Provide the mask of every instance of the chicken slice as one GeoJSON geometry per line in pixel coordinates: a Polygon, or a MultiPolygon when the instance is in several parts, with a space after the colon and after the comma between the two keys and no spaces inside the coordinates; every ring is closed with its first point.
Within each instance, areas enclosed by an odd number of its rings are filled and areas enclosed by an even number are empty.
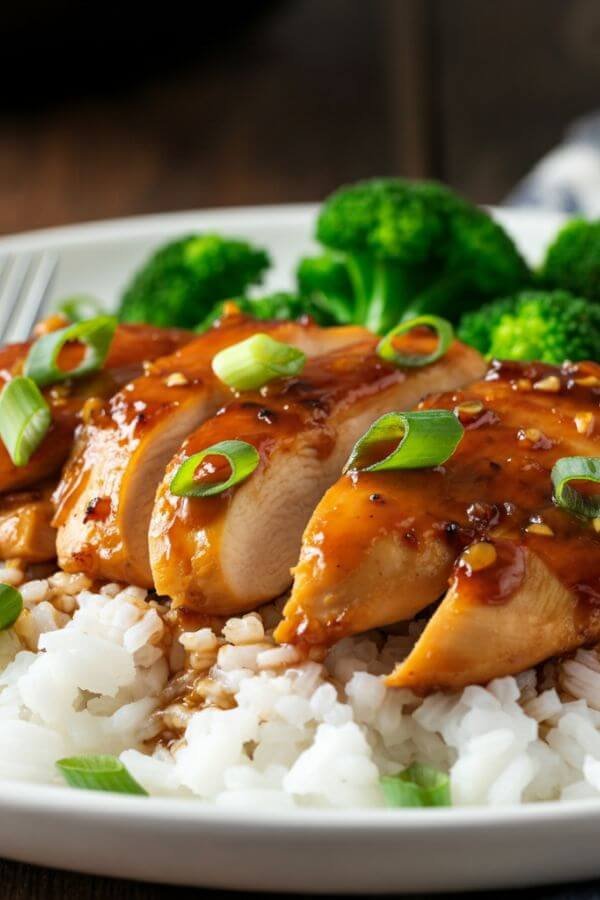
{"type": "Polygon", "coordinates": [[[590,524],[553,505],[550,472],[557,459],[572,455],[597,456],[600,448],[600,366],[591,362],[557,368],[539,364],[493,363],[485,379],[462,391],[429,397],[421,407],[453,409],[465,425],[465,435],[453,457],[442,467],[426,470],[351,473],[343,477],[324,497],[307,529],[292,593],[276,635],[278,640],[309,644],[327,644],[349,634],[411,618],[443,595],[451,577],[452,586],[412,653],[389,680],[421,690],[458,686],[524,669],[550,654],[572,648],[575,634],[580,642],[595,629],[594,601],[600,602],[600,536],[590,524]],[[471,586],[478,579],[485,585],[476,603],[471,586]],[[480,573],[467,561],[473,553],[482,568],[480,573]],[[552,618],[562,620],[561,628],[545,628],[552,618]]]}
{"type": "MultiPolygon", "coordinates": [[[[502,562],[484,573],[466,575],[467,567],[458,565],[449,590],[411,653],[387,679],[388,685],[411,688],[420,694],[439,689],[455,690],[473,683],[485,683],[495,678],[518,673],[553,656],[566,653],[600,637],[600,609],[561,580],[542,558],[530,549],[511,542],[508,548],[500,543],[495,549],[503,556],[502,562]],[[519,581],[512,593],[503,600],[490,602],[489,582],[492,577],[495,585],[503,577],[519,581]]],[[[590,540],[587,544],[596,585],[596,602],[600,595],[600,543],[590,540]]]]}
{"type": "Polygon", "coordinates": [[[233,392],[213,374],[210,363],[217,352],[258,332],[268,332],[278,340],[294,345],[310,355],[354,342],[365,334],[363,329],[352,327],[323,329],[309,322],[260,322],[235,312],[224,317],[219,324],[173,355],[157,361],[151,370],[110,399],[78,434],[75,447],[55,495],[58,559],[65,571],[82,571],[93,577],[121,580],[148,587],[153,585],[148,552],[148,529],[155,492],[168,462],[188,434],[233,396],[233,392]]]}
{"type": "Polygon", "coordinates": [[[56,532],[51,524],[53,509],[51,501],[52,483],[45,483],[39,489],[0,496],[0,559],[4,560],[16,558],[28,563],[37,563],[51,560],[56,556],[55,543],[56,532]]]}
{"type": "MultiPolygon", "coordinates": [[[[52,423],[45,439],[25,466],[18,467],[13,464],[4,446],[0,441],[0,493],[28,487],[58,471],[70,452],[74,431],[86,400],[92,397],[107,397],[143,371],[142,363],[174,351],[194,337],[191,333],[177,329],[165,329],[143,325],[120,325],[117,329],[103,370],[85,378],[53,386],[43,391],[52,411],[52,423]]],[[[31,343],[7,345],[0,350],[0,389],[11,377],[20,374],[31,343]]],[[[72,367],[79,351],[76,345],[67,346],[61,354],[61,364],[66,368],[72,367]]]]}
{"type": "Polygon", "coordinates": [[[370,337],[356,346],[309,361],[299,377],[273,382],[257,394],[246,394],[204,425],[189,438],[169,466],[158,492],[150,529],[150,553],[155,584],[158,592],[171,596],[175,605],[213,614],[229,614],[251,609],[285,591],[291,582],[290,567],[296,562],[304,527],[322,494],[338,477],[355,441],[378,416],[393,409],[410,406],[429,391],[447,385],[464,384],[484,369],[480,354],[456,342],[442,359],[424,368],[400,369],[381,360],[375,352],[376,340],[370,337]],[[261,464],[244,484],[217,497],[183,499],[170,494],[169,484],[180,464],[195,453],[222,440],[234,438],[247,441],[259,449],[261,464]]]}

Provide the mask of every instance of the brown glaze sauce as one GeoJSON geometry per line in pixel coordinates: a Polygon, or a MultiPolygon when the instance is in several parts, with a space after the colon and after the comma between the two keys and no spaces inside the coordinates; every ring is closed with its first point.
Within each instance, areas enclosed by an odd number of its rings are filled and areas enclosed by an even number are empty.
{"type": "MultiPolygon", "coordinates": [[[[30,483],[55,471],[69,454],[73,433],[79,422],[82,408],[90,397],[108,397],[133,378],[141,374],[143,360],[170,353],[193,337],[189,332],[176,329],[163,329],[142,325],[120,325],[117,329],[103,370],[81,379],[66,382],[49,387],[43,392],[51,408],[53,421],[45,440],[32,457],[27,466],[16,468],[12,463],[4,447],[0,443],[0,492],[8,488],[30,483]]],[[[21,373],[31,342],[5,346],[0,351],[0,384],[21,373]]],[[[75,368],[81,360],[82,348],[77,342],[65,345],[60,357],[60,365],[65,371],[75,368]]]]}
{"type": "Polygon", "coordinates": [[[352,571],[359,554],[367,551],[372,539],[392,534],[414,548],[434,539],[446,541],[458,558],[465,548],[479,540],[493,543],[497,558],[492,566],[474,572],[459,562],[453,573],[473,602],[505,603],[520,585],[524,572],[524,547],[534,552],[579,600],[583,615],[590,606],[600,605],[600,536],[590,520],[579,518],[554,505],[550,472],[557,458],[575,455],[600,456],[600,365],[594,363],[566,364],[561,367],[493,361],[485,379],[462,391],[430,396],[420,407],[454,409],[465,427],[465,435],[454,456],[445,464],[434,469],[374,473],[352,472],[346,476],[340,490],[352,493],[351,502],[340,504],[340,508],[352,510],[352,520],[344,523],[344,529],[325,527],[308,537],[321,569],[352,571]],[[585,434],[576,424],[582,412],[591,423],[585,434]],[[534,525],[547,526],[551,534],[537,534],[534,525]]]}
{"type": "MultiPolygon", "coordinates": [[[[392,383],[405,378],[403,372],[380,359],[374,352],[375,341],[366,341],[362,344],[333,352],[323,357],[308,360],[302,373],[297,377],[273,381],[257,392],[247,392],[224,408],[189,437],[182,448],[181,461],[232,435],[251,444],[258,450],[262,465],[267,465],[271,453],[276,446],[280,450],[293,443],[300,432],[314,431],[314,449],[323,459],[331,452],[334,440],[328,421],[334,409],[339,410],[386,389],[392,383]]],[[[173,497],[174,519],[178,519],[189,529],[201,522],[203,526],[224,512],[235,488],[214,497],[185,503],[173,497]]]]}
{"type": "Polygon", "coordinates": [[[455,583],[463,598],[468,598],[469,601],[494,605],[506,603],[523,583],[526,571],[526,557],[523,547],[518,543],[500,539],[489,542],[496,555],[495,561],[490,565],[478,570],[470,566],[466,558],[461,557],[454,567],[455,583]]]}
{"type": "MultiPolygon", "coordinates": [[[[380,359],[375,353],[376,339],[370,339],[307,361],[302,373],[296,377],[272,381],[257,392],[247,392],[230,403],[189,437],[171,465],[155,506],[150,536],[161,549],[160,556],[164,561],[165,585],[169,583],[169,593],[180,589],[187,605],[201,610],[206,601],[191,570],[213,567],[212,555],[218,546],[229,507],[239,486],[215,496],[203,498],[177,498],[168,491],[168,481],[184,460],[220,441],[232,437],[250,443],[257,449],[260,459],[258,472],[268,467],[275,450],[278,458],[294,453],[299,441],[319,458],[326,459],[335,447],[336,431],[330,422],[335,413],[336,425],[344,416],[353,414],[357,403],[374,396],[407,377],[402,371],[380,359]]],[[[212,572],[214,591],[218,590],[218,575],[212,572]]]]}

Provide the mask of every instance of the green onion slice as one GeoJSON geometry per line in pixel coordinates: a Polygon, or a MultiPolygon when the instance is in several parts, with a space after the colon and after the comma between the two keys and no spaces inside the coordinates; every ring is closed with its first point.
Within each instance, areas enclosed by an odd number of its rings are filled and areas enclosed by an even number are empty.
{"type": "Polygon", "coordinates": [[[306,360],[305,354],[296,348],[278,341],[263,333],[258,333],[217,353],[212,362],[213,371],[221,381],[238,391],[256,390],[275,378],[297,375],[303,368],[306,360]]]}
{"type": "Polygon", "coordinates": [[[600,496],[584,495],[570,485],[570,481],[584,481],[594,483],[600,483],[600,457],[584,457],[574,456],[559,459],[552,468],[551,477],[554,490],[554,498],[557,505],[566,509],[570,512],[588,518],[595,518],[600,517],[600,496]]]}
{"type": "Polygon", "coordinates": [[[237,440],[227,440],[215,444],[192,456],[181,465],[170,484],[170,492],[176,496],[191,497],[207,497],[217,495],[242,482],[255,470],[259,462],[259,454],[255,447],[243,441],[237,440]],[[228,464],[230,471],[229,477],[225,480],[217,482],[211,481],[203,482],[195,477],[197,469],[206,458],[212,456],[219,456],[224,458],[228,464]]]}
{"type": "Polygon", "coordinates": [[[116,318],[111,316],[100,316],[95,318],[79,322],[43,336],[32,345],[24,365],[24,374],[32,378],[41,387],[68,379],[84,376],[101,368],[107,356],[117,324],[116,318]],[[76,368],[66,371],[59,368],[58,361],[61,350],[69,342],[79,342],[85,344],[85,354],[83,360],[76,368]]]}
{"type": "Polygon", "coordinates": [[[423,315],[399,324],[381,339],[377,347],[377,353],[381,358],[398,366],[413,367],[421,367],[429,365],[445,355],[454,338],[453,326],[446,320],[440,317],[432,315],[423,315]],[[395,346],[394,341],[398,336],[409,333],[416,328],[425,326],[436,332],[439,343],[434,351],[427,355],[404,353],[395,346]]]}
{"type": "Polygon", "coordinates": [[[62,313],[75,323],[92,318],[101,314],[103,310],[103,304],[95,296],[82,294],[68,297],[61,301],[57,307],[57,311],[62,313]]]}
{"type": "Polygon", "coordinates": [[[343,471],[358,470],[371,472],[385,470],[425,468],[439,466],[452,456],[464,433],[463,427],[454,414],[447,410],[426,410],[406,413],[393,412],[382,415],[356,443],[343,471]],[[371,462],[377,451],[392,445],[388,454],[371,462]]]}
{"type": "Polygon", "coordinates": [[[85,755],[58,760],[56,765],[68,784],[73,787],[84,789],[147,796],[147,792],[130,774],[118,758],[108,755],[85,755]]]}
{"type": "Polygon", "coordinates": [[[35,382],[30,378],[19,376],[6,383],[0,394],[0,436],[14,464],[19,467],[25,466],[46,435],[51,423],[51,414],[50,409],[35,382]]]}
{"type": "Polygon", "coordinates": [[[23,608],[23,602],[21,593],[10,585],[0,583],[0,631],[10,628],[17,620],[23,608]]]}
{"type": "Polygon", "coordinates": [[[449,776],[431,767],[414,763],[408,768],[392,776],[381,776],[380,782],[388,807],[442,807],[451,805],[450,781],[449,776]]]}

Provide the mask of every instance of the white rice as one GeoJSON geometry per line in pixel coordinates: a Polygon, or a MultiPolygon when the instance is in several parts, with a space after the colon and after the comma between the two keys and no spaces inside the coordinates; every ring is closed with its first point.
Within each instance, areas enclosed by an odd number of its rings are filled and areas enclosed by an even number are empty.
{"type": "Polygon", "coordinates": [[[165,607],[150,599],[142,588],[108,585],[93,593],[88,578],[60,573],[27,581],[17,567],[0,569],[0,581],[10,581],[21,589],[26,607],[14,629],[0,633],[0,776],[42,783],[62,783],[55,764],[60,757],[89,753],[116,754],[150,794],[181,796],[227,808],[376,807],[385,805],[378,779],[418,761],[449,772],[453,805],[502,805],[544,801],[600,798],[600,656],[595,650],[580,650],[569,659],[453,694],[436,693],[423,700],[407,690],[386,689],[381,677],[411,648],[421,626],[414,622],[406,635],[371,634],[341,641],[322,661],[302,661],[295,648],[275,646],[271,634],[279,614],[276,606],[225,622],[220,632],[206,628],[174,636],[165,607]]]}

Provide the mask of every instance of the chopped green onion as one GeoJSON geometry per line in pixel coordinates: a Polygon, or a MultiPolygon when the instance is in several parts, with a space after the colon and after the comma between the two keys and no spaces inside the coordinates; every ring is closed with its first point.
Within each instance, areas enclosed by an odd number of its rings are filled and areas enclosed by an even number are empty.
{"type": "Polygon", "coordinates": [[[79,322],[43,336],[32,345],[24,365],[24,374],[32,378],[41,387],[72,378],[84,376],[101,368],[107,356],[117,324],[116,318],[111,316],[102,316],[79,322]],[[83,361],[76,368],[66,371],[59,368],[58,359],[61,351],[68,342],[79,342],[85,344],[85,353],[83,361]]]}
{"type": "Polygon", "coordinates": [[[106,755],[85,755],[58,760],[56,765],[68,784],[73,787],[84,789],[147,796],[147,792],[131,775],[117,757],[106,755]]]}
{"type": "Polygon", "coordinates": [[[600,457],[582,457],[574,456],[559,459],[553,467],[551,474],[555,503],[573,513],[588,518],[595,518],[600,517],[600,495],[584,495],[568,483],[572,481],[585,481],[593,483],[600,483],[600,457]]]}
{"type": "Polygon", "coordinates": [[[431,767],[414,763],[408,768],[392,776],[381,776],[380,782],[388,807],[442,807],[451,805],[450,781],[449,776],[431,767]]]}
{"type": "Polygon", "coordinates": [[[181,465],[170,484],[170,492],[176,496],[191,497],[207,497],[217,495],[242,482],[255,470],[259,462],[259,454],[255,447],[243,441],[237,440],[227,440],[215,444],[200,452],[193,455],[181,465]],[[203,482],[195,477],[197,469],[204,460],[211,456],[219,456],[224,458],[230,467],[230,475],[226,480],[218,482],[210,481],[203,482]]]}
{"type": "Polygon", "coordinates": [[[11,627],[17,620],[23,608],[23,600],[20,592],[10,585],[0,583],[0,631],[3,631],[11,627]]]}
{"type": "Polygon", "coordinates": [[[69,297],[60,302],[56,310],[62,313],[66,316],[74,323],[89,319],[102,313],[103,309],[103,303],[93,296],[81,294],[69,297]]]}
{"type": "Polygon", "coordinates": [[[0,394],[0,436],[15,466],[25,466],[46,435],[51,422],[50,408],[33,380],[19,375],[6,383],[0,394]]]}
{"type": "Polygon", "coordinates": [[[421,367],[431,364],[440,358],[446,353],[454,338],[453,326],[448,321],[440,317],[431,315],[423,315],[402,323],[397,326],[381,339],[377,347],[377,353],[381,358],[398,366],[413,367],[421,367]],[[398,336],[408,333],[418,327],[427,327],[436,332],[438,339],[437,348],[427,355],[404,353],[395,346],[394,341],[398,336]]]}
{"type": "Polygon", "coordinates": [[[305,365],[306,355],[301,351],[285,343],[277,341],[266,334],[258,333],[217,353],[212,362],[213,371],[221,381],[238,391],[256,390],[275,378],[297,375],[305,365]]]}
{"type": "Polygon", "coordinates": [[[356,443],[344,468],[345,472],[352,470],[375,471],[434,467],[443,463],[452,456],[464,433],[464,429],[454,414],[447,410],[425,410],[405,413],[390,412],[380,417],[356,443]],[[377,450],[395,444],[388,455],[370,462],[377,450]]]}

